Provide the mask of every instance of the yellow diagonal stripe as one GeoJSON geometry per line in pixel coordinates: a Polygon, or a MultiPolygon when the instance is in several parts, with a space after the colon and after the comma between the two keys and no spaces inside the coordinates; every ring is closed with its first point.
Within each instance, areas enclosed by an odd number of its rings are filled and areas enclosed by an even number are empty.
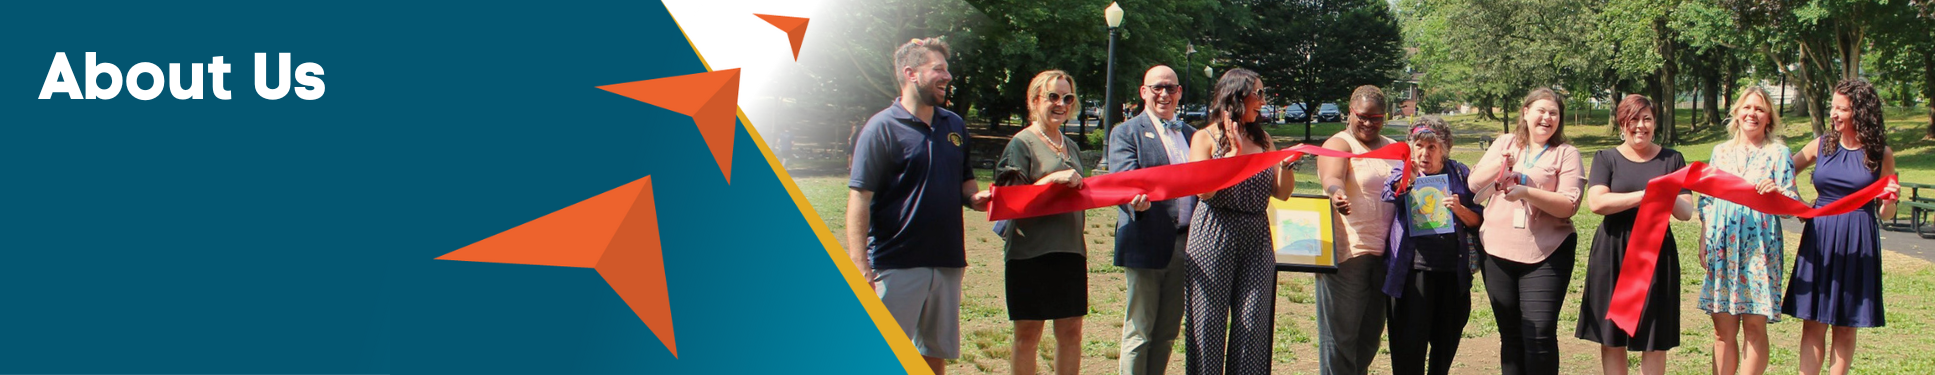
{"type": "MultiPolygon", "coordinates": [[[[844,248],[837,242],[831,230],[817,213],[759,133],[741,108],[738,112],[738,118],[796,205],[803,218],[812,228],[826,250],[834,266],[838,269],[853,291],[857,300],[865,310],[908,374],[932,375],[933,372],[894,319],[849,259],[844,248]]],[[[713,70],[674,16],[675,23],[707,71],[713,70]]]]}

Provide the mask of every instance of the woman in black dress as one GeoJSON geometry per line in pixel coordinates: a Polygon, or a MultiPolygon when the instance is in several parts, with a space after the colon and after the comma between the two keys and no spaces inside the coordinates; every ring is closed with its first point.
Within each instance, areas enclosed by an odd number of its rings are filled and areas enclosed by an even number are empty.
{"type": "MultiPolygon", "coordinates": [[[[1640,371],[1644,374],[1664,374],[1666,351],[1679,345],[1679,300],[1680,270],[1676,246],[1671,235],[1664,237],[1652,279],[1654,287],[1647,296],[1634,333],[1629,336],[1605,318],[1619,277],[1627,245],[1647,182],[1653,178],[1677,171],[1686,165],[1683,156],[1675,150],[1664,148],[1652,142],[1656,127],[1651,100],[1639,95],[1628,95],[1616,109],[1615,120],[1624,141],[1619,147],[1597,151],[1588,178],[1588,204],[1592,212],[1605,216],[1594,237],[1589,257],[1585,291],[1576,337],[1601,344],[1602,371],[1607,374],[1627,374],[1627,351],[1643,352],[1640,371]]],[[[1693,216],[1695,206],[1691,193],[1682,190],[1671,212],[1676,219],[1687,220],[1693,216]]]]}

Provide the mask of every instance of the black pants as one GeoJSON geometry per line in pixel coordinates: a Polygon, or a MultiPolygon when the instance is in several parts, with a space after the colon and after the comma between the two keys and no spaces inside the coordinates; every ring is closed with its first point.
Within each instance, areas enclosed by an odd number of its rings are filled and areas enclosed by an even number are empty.
{"type": "Polygon", "coordinates": [[[1442,271],[1414,271],[1406,278],[1403,296],[1393,301],[1389,323],[1389,348],[1393,374],[1426,374],[1427,354],[1430,374],[1448,374],[1461,339],[1462,331],[1470,317],[1471,301],[1470,288],[1459,276],[1460,272],[1442,271]]]}
{"type": "Polygon", "coordinates": [[[1496,319],[1501,339],[1500,355],[1502,374],[1509,375],[1534,374],[1558,374],[1559,358],[1556,330],[1558,317],[1574,266],[1577,235],[1573,233],[1547,259],[1531,265],[1486,256],[1483,274],[1496,319]]]}

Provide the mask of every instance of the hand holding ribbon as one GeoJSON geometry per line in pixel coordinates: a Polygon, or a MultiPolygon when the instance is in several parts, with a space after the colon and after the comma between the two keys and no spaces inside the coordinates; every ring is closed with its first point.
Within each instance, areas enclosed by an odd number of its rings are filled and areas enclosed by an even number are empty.
{"type": "Polygon", "coordinates": [[[1360,155],[1313,145],[1298,145],[1283,150],[1141,169],[1086,178],[1080,188],[1057,185],[994,186],[989,220],[1003,220],[1056,214],[1131,203],[1140,195],[1146,195],[1146,201],[1159,201],[1210,192],[1230,187],[1264,170],[1307,154],[1332,157],[1367,158],[1404,161],[1405,179],[1399,186],[1408,188],[1411,168],[1409,144],[1395,143],[1360,155]]]}
{"type": "Polygon", "coordinates": [[[1817,208],[1810,208],[1804,203],[1785,196],[1779,190],[1763,191],[1756,185],[1700,162],[1693,162],[1681,170],[1650,180],[1641,201],[1620,273],[1606,317],[1629,336],[1636,328],[1647,295],[1650,291],[1652,278],[1675,199],[1683,188],[1742,205],[1764,213],[1809,218],[1847,213],[1860,208],[1876,199],[1893,200],[1896,194],[1888,188],[1895,185],[1896,176],[1886,176],[1867,187],[1836,201],[1817,208]]]}

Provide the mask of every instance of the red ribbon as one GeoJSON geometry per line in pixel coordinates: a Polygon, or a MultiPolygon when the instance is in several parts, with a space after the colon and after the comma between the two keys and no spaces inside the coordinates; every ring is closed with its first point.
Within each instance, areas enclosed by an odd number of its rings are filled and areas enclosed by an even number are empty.
{"type": "Polygon", "coordinates": [[[1661,244],[1666,233],[1670,214],[1680,190],[1686,189],[1742,205],[1764,213],[1809,218],[1847,213],[1860,208],[1875,199],[1894,199],[1892,194],[1885,193],[1886,187],[1896,180],[1896,176],[1885,176],[1874,184],[1829,204],[1812,209],[1804,203],[1785,196],[1777,191],[1759,195],[1754,184],[1701,162],[1694,162],[1679,171],[1651,179],[1642,198],[1625,257],[1606,318],[1630,336],[1635,330],[1650,287],[1661,244]]]}
{"type": "Polygon", "coordinates": [[[1310,145],[1299,145],[1283,150],[1202,161],[1167,165],[1105,175],[1084,179],[1081,189],[1058,184],[1002,186],[992,186],[989,220],[1004,220],[1064,213],[1130,203],[1136,195],[1146,194],[1149,201],[1160,201],[1215,191],[1232,186],[1289,158],[1309,154],[1332,157],[1404,160],[1402,187],[1409,185],[1411,166],[1409,145],[1402,143],[1394,143],[1373,151],[1357,154],[1310,145]]]}

